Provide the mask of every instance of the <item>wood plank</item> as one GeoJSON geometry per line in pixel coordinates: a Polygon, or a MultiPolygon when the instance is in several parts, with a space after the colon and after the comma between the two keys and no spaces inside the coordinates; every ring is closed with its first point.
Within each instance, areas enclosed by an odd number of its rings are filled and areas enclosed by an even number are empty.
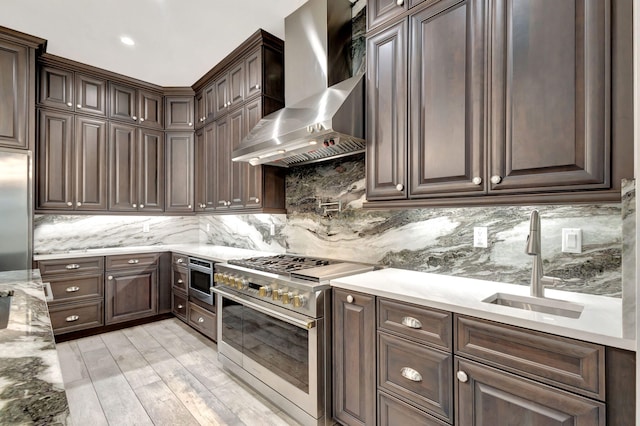
{"type": "Polygon", "coordinates": [[[69,385],[79,381],[90,381],[89,374],[87,370],[79,348],[77,342],[66,342],[62,343],[56,344],[56,348],[60,364],[64,384],[66,389],[69,385]]]}
{"type": "Polygon", "coordinates": [[[65,390],[69,406],[72,421],[74,425],[81,425],[90,424],[93,426],[101,426],[109,424],[106,417],[99,400],[92,382],[88,377],[87,379],[77,380],[69,384],[65,383],[65,390]]]}
{"type": "Polygon", "coordinates": [[[153,423],[157,425],[174,425],[187,426],[200,424],[191,414],[185,406],[169,388],[165,383],[160,380],[138,387],[134,389],[135,393],[146,410],[153,423]]]}
{"type": "Polygon", "coordinates": [[[106,333],[101,336],[107,347],[122,373],[134,390],[139,387],[161,380],[160,378],[139,352],[121,331],[106,333]]]}

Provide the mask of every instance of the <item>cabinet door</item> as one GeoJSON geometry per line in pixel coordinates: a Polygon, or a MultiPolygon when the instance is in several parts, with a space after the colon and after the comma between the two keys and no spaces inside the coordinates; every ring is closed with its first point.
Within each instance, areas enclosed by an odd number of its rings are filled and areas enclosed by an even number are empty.
{"type": "Polygon", "coordinates": [[[87,113],[105,116],[106,112],[107,82],[105,80],[77,73],[75,74],[75,108],[77,112],[87,113]]]}
{"type": "Polygon", "coordinates": [[[333,390],[333,396],[334,418],[345,425],[373,425],[376,421],[376,392],[375,307],[375,297],[363,294],[334,288],[333,293],[333,390]]]}
{"type": "Polygon", "coordinates": [[[610,44],[610,2],[606,0],[588,0],[562,1],[495,0],[491,40],[492,45],[490,61],[491,72],[490,125],[491,144],[490,169],[491,179],[490,192],[500,193],[581,189],[608,188],[610,184],[610,44]]]}
{"type": "Polygon", "coordinates": [[[406,184],[407,138],[407,21],[404,20],[367,40],[367,138],[366,161],[367,200],[405,199],[407,194],[406,184]]]}
{"type": "Polygon", "coordinates": [[[195,149],[196,156],[195,161],[196,173],[195,171],[196,183],[196,211],[201,211],[210,210],[215,208],[215,196],[216,190],[215,186],[217,169],[216,171],[215,132],[215,123],[210,123],[204,128],[196,132],[195,149]]]}
{"type": "Polygon", "coordinates": [[[409,0],[367,0],[367,21],[368,31],[391,19],[405,12],[408,8],[408,4],[409,0]]]}
{"type": "Polygon", "coordinates": [[[229,127],[229,143],[231,151],[228,154],[229,165],[231,171],[230,176],[231,180],[230,185],[231,189],[230,204],[230,208],[242,208],[244,205],[244,180],[247,172],[246,168],[249,163],[241,162],[233,162],[231,159],[232,150],[237,148],[242,140],[244,135],[244,109],[242,108],[230,113],[228,117],[229,127]]]}
{"type": "Polygon", "coordinates": [[[105,323],[109,324],[141,318],[157,314],[157,269],[143,270],[126,272],[108,273],[105,286],[106,291],[105,310],[105,323]]]}
{"type": "Polygon", "coordinates": [[[213,108],[214,119],[216,119],[227,113],[227,109],[229,100],[229,78],[228,73],[221,76],[214,83],[214,103],[213,108]]]}
{"type": "Polygon", "coordinates": [[[229,138],[229,116],[224,119],[218,120],[214,122],[214,144],[216,152],[216,180],[215,185],[217,190],[215,196],[214,204],[216,209],[221,210],[227,210],[231,202],[231,142],[229,138]]]}
{"type": "Polygon", "coordinates": [[[195,129],[199,128],[203,126],[206,119],[206,107],[205,100],[204,91],[196,93],[195,100],[195,129]]]}
{"type": "Polygon", "coordinates": [[[150,211],[159,212],[164,210],[164,184],[165,180],[164,165],[164,135],[162,131],[140,128],[137,131],[138,146],[137,157],[137,196],[138,210],[148,212],[150,211]]]}
{"type": "Polygon", "coordinates": [[[0,146],[25,149],[29,147],[27,127],[30,115],[29,110],[30,105],[29,98],[30,91],[29,68],[29,48],[6,41],[0,39],[0,146]]]}
{"type": "Polygon", "coordinates": [[[136,111],[136,90],[135,88],[114,84],[110,84],[110,106],[109,117],[113,119],[118,119],[129,122],[137,122],[138,119],[136,111]]]}
{"type": "Polygon", "coordinates": [[[108,163],[107,152],[107,125],[105,121],[81,116],[75,116],[75,196],[75,210],[107,210],[107,167],[108,163]]]}
{"type": "Polygon", "coordinates": [[[204,90],[204,94],[205,112],[204,117],[206,122],[212,121],[216,115],[216,81],[206,87],[204,90]]]}
{"type": "Polygon", "coordinates": [[[194,158],[193,151],[193,133],[189,132],[168,132],[166,135],[165,147],[166,155],[166,196],[165,211],[170,212],[189,212],[193,211],[193,165],[194,158]]]}
{"type": "Polygon", "coordinates": [[[534,426],[541,425],[605,425],[605,404],[582,397],[479,364],[455,357],[454,366],[458,379],[455,384],[456,392],[456,424],[477,426],[512,425],[534,426]]]}
{"type": "Polygon", "coordinates": [[[229,71],[228,76],[228,88],[229,92],[228,101],[228,106],[231,108],[240,104],[244,100],[245,84],[246,84],[245,77],[244,62],[241,62],[229,71]]]}
{"type": "Polygon", "coordinates": [[[138,91],[138,123],[143,126],[163,130],[163,98],[161,94],[154,93],[142,90],[138,91]]]}
{"type": "Polygon", "coordinates": [[[39,130],[37,158],[38,165],[36,169],[37,181],[37,209],[53,209],[72,210],[74,201],[73,186],[73,115],[61,112],[45,111],[41,110],[39,114],[39,130]]]}
{"type": "Polygon", "coordinates": [[[249,54],[245,60],[244,64],[245,76],[245,100],[253,96],[261,93],[262,87],[262,48],[259,48],[249,54]]]}
{"type": "Polygon", "coordinates": [[[43,66],[40,70],[40,85],[39,98],[38,102],[43,105],[59,108],[71,111],[74,111],[74,98],[73,94],[74,86],[74,75],[72,71],[63,70],[51,67],[43,66]]]}
{"type": "Polygon", "coordinates": [[[409,98],[410,102],[410,123],[409,169],[410,179],[409,198],[416,198],[476,193],[481,194],[485,193],[484,174],[484,95],[484,0],[446,0],[437,3],[411,17],[409,98]]]}
{"type": "Polygon", "coordinates": [[[136,130],[134,126],[111,122],[109,128],[109,210],[118,211],[136,211],[138,202],[137,197],[137,182],[136,178],[137,164],[137,153],[136,130]]]}
{"type": "Polygon", "coordinates": [[[194,98],[191,96],[166,96],[166,116],[165,118],[166,130],[192,130],[194,127],[193,123],[194,121],[194,98]]]}
{"type": "MultiPolygon", "coordinates": [[[[245,180],[244,189],[244,204],[246,208],[258,208],[262,207],[263,180],[263,165],[253,166],[246,162],[245,170],[246,172],[244,176],[245,180]]],[[[244,107],[244,136],[246,136],[250,131],[259,121],[262,117],[262,98],[256,98],[255,100],[247,102],[244,107]]]]}

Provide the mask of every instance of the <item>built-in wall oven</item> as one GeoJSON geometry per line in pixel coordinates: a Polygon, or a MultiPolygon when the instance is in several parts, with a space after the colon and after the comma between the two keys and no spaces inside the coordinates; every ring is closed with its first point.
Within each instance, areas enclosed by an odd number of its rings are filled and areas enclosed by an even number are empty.
{"type": "Polygon", "coordinates": [[[215,298],[213,293],[214,279],[214,262],[207,260],[191,257],[189,257],[188,265],[189,277],[189,294],[190,298],[194,298],[202,301],[210,305],[215,306],[215,298]]]}
{"type": "Polygon", "coordinates": [[[330,310],[329,279],[336,277],[372,270],[372,266],[288,255],[235,260],[216,265],[215,287],[218,321],[218,356],[223,366],[242,378],[263,395],[278,405],[301,424],[308,425],[331,424],[330,404],[331,400],[330,329],[328,314],[330,310]]]}

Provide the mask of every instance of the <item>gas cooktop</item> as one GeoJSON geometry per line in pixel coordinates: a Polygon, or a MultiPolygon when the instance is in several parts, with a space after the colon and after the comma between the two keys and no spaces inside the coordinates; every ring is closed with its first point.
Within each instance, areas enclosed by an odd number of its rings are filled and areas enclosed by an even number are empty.
{"type": "Polygon", "coordinates": [[[292,272],[307,269],[325,266],[340,263],[339,261],[304,256],[285,254],[278,254],[280,255],[256,257],[241,259],[230,260],[226,263],[251,269],[275,274],[286,275],[292,272]]]}

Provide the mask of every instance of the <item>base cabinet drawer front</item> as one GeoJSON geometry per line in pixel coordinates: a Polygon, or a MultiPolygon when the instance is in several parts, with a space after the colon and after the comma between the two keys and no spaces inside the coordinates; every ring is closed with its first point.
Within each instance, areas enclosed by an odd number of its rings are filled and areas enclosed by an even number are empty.
{"type": "Polygon", "coordinates": [[[449,312],[442,311],[379,298],[378,301],[378,329],[402,336],[429,345],[435,346],[441,348],[446,351],[450,351],[452,347],[452,314],[449,312]]]}
{"type": "Polygon", "coordinates": [[[482,362],[583,395],[601,400],[605,400],[605,348],[598,345],[520,328],[479,319],[456,316],[457,331],[455,345],[455,353],[474,360],[482,362]]]}
{"type": "Polygon", "coordinates": [[[378,426],[406,426],[413,425],[436,426],[446,426],[449,424],[429,415],[413,406],[382,392],[378,392],[378,426]]]}
{"type": "Polygon", "coordinates": [[[139,270],[135,271],[114,273],[108,273],[106,280],[105,289],[106,294],[105,301],[105,306],[106,310],[105,319],[106,324],[122,322],[154,315],[158,313],[157,304],[157,270],[149,271],[139,270]]]}
{"type": "Polygon", "coordinates": [[[192,303],[189,303],[188,316],[188,321],[189,325],[198,330],[207,336],[214,340],[217,340],[216,319],[216,314],[208,311],[192,303]]]}
{"type": "Polygon", "coordinates": [[[97,301],[54,305],[49,306],[49,313],[52,326],[54,330],[54,334],[59,334],[102,326],[104,325],[104,319],[103,302],[100,300],[97,301]]]}
{"type": "Polygon", "coordinates": [[[188,264],[188,256],[180,254],[177,254],[173,253],[172,256],[172,265],[186,268],[188,264]]]}
{"type": "Polygon", "coordinates": [[[103,272],[104,268],[104,257],[84,257],[82,258],[75,258],[38,261],[38,267],[43,277],[48,275],[59,274],[94,272],[103,272]]]}
{"type": "Polygon", "coordinates": [[[378,332],[378,389],[382,390],[407,400],[422,409],[446,421],[452,421],[453,404],[452,373],[452,355],[411,342],[407,340],[378,332]]]}
{"type": "Polygon", "coordinates": [[[174,266],[172,270],[172,286],[174,289],[178,289],[182,291],[186,292],[188,287],[188,272],[186,268],[179,268],[174,266]]]}
{"type": "Polygon", "coordinates": [[[43,281],[50,283],[53,295],[53,301],[48,304],[63,302],[79,301],[85,299],[98,298],[102,299],[104,295],[104,274],[99,273],[95,274],[83,275],[80,274],[68,276],[61,276],[43,277],[43,281]]]}
{"type": "Polygon", "coordinates": [[[129,269],[133,267],[152,266],[156,266],[158,263],[158,259],[159,255],[155,253],[148,254],[132,254],[112,256],[106,256],[106,270],[121,269],[129,269]]]}
{"type": "Polygon", "coordinates": [[[458,379],[456,383],[456,424],[479,426],[512,425],[524,426],[557,425],[604,426],[606,422],[605,415],[605,404],[505,372],[470,361],[455,357],[454,366],[458,379]]]}
{"type": "Polygon", "coordinates": [[[178,318],[187,323],[187,298],[186,294],[182,295],[174,292],[172,299],[172,313],[178,318]]]}

